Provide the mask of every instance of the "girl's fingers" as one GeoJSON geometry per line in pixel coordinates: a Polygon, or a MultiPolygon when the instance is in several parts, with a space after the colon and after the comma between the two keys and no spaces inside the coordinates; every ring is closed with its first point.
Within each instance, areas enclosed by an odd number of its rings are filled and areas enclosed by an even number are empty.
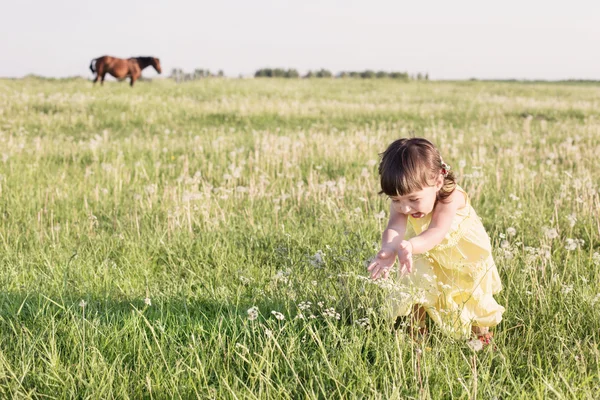
{"type": "Polygon", "coordinates": [[[373,261],[368,267],[367,270],[370,271],[377,265],[377,261],[373,261]]]}

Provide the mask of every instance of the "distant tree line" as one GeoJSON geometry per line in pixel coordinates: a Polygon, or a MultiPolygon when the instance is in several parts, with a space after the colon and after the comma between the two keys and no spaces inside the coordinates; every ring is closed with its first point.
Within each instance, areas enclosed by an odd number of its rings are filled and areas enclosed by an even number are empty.
{"type": "Polygon", "coordinates": [[[279,68],[272,69],[270,68],[264,68],[256,71],[254,77],[266,77],[273,78],[271,77],[288,78],[299,78],[300,76],[296,69],[287,69],[287,70],[279,68]]]}
{"type": "Polygon", "coordinates": [[[219,70],[216,74],[211,73],[210,69],[195,69],[193,72],[189,73],[184,72],[181,68],[174,68],[171,72],[170,78],[174,79],[176,82],[197,80],[212,77],[224,77],[224,73],[223,70],[219,70]]]}
{"type": "MultiPolygon", "coordinates": [[[[332,72],[326,69],[314,70],[310,70],[302,77],[296,69],[272,68],[262,68],[255,72],[254,77],[259,78],[263,77],[272,78],[335,78],[383,79],[383,78],[403,80],[407,81],[412,80],[429,80],[429,75],[420,73],[409,75],[408,72],[399,72],[395,71],[389,72],[381,70],[379,71],[370,70],[358,71],[343,71],[334,76],[332,72]]],[[[192,72],[188,73],[179,68],[173,68],[169,77],[177,82],[198,80],[213,77],[224,77],[224,73],[221,69],[216,73],[211,73],[210,69],[196,69],[192,72]]]]}
{"type": "MultiPolygon", "coordinates": [[[[423,74],[418,72],[416,75],[410,75],[406,72],[393,72],[366,70],[364,71],[342,71],[335,76],[338,78],[350,78],[373,79],[378,79],[386,78],[404,80],[429,80],[429,76],[428,73],[423,74]]],[[[300,76],[296,69],[290,69],[286,70],[281,68],[264,68],[256,71],[254,75],[256,77],[268,77],[291,78],[299,78],[300,76]]],[[[308,71],[302,78],[333,78],[334,76],[331,71],[324,69],[313,71],[308,71]]]]}

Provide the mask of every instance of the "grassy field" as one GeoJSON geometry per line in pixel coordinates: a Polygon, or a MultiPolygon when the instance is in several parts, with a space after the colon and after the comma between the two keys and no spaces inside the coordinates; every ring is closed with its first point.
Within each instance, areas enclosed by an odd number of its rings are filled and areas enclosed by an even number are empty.
{"type": "Polygon", "coordinates": [[[139,82],[134,89],[116,82],[93,88],[89,81],[0,80],[0,398],[324,398],[467,398],[498,399],[597,398],[600,385],[600,85],[459,82],[398,82],[387,80],[206,80],[178,85],[170,81],[139,82]],[[496,298],[507,310],[495,333],[496,350],[473,351],[466,343],[443,337],[435,328],[424,343],[415,344],[402,332],[393,333],[381,313],[388,288],[366,280],[365,261],[375,254],[387,217],[388,199],[378,195],[377,156],[395,137],[424,136],[436,143],[471,198],[489,233],[504,289],[496,298]]]}

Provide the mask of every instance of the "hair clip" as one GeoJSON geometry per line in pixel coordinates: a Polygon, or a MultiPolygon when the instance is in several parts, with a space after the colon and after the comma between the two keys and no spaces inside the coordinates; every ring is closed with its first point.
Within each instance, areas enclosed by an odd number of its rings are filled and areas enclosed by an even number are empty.
{"type": "Polygon", "coordinates": [[[441,172],[444,177],[447,177],[451,169],[450,165],[442,161],[442,167],[441,172]]]}

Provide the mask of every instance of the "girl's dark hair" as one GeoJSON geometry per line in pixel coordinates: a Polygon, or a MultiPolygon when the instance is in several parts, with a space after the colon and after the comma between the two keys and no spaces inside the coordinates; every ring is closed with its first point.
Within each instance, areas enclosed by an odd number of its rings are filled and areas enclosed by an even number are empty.
{"type": "MultiPolygon", "coordinates": [[[[385,151],[380,154],[381,158],[379,169],[381,188],[380,194],[384,193],[389,196],[403,196],[413,192],[421,190],[432,183],[442,171],[442,159],[439,152],[431,142],[422,138],[402,138],[391,143],[385,151]]],[[[451,171],[447,171],[442,188],[437,192],[437,201],[446,202],[448,197],[452,194],[456,186],[455,177],[451,171]]]]}

